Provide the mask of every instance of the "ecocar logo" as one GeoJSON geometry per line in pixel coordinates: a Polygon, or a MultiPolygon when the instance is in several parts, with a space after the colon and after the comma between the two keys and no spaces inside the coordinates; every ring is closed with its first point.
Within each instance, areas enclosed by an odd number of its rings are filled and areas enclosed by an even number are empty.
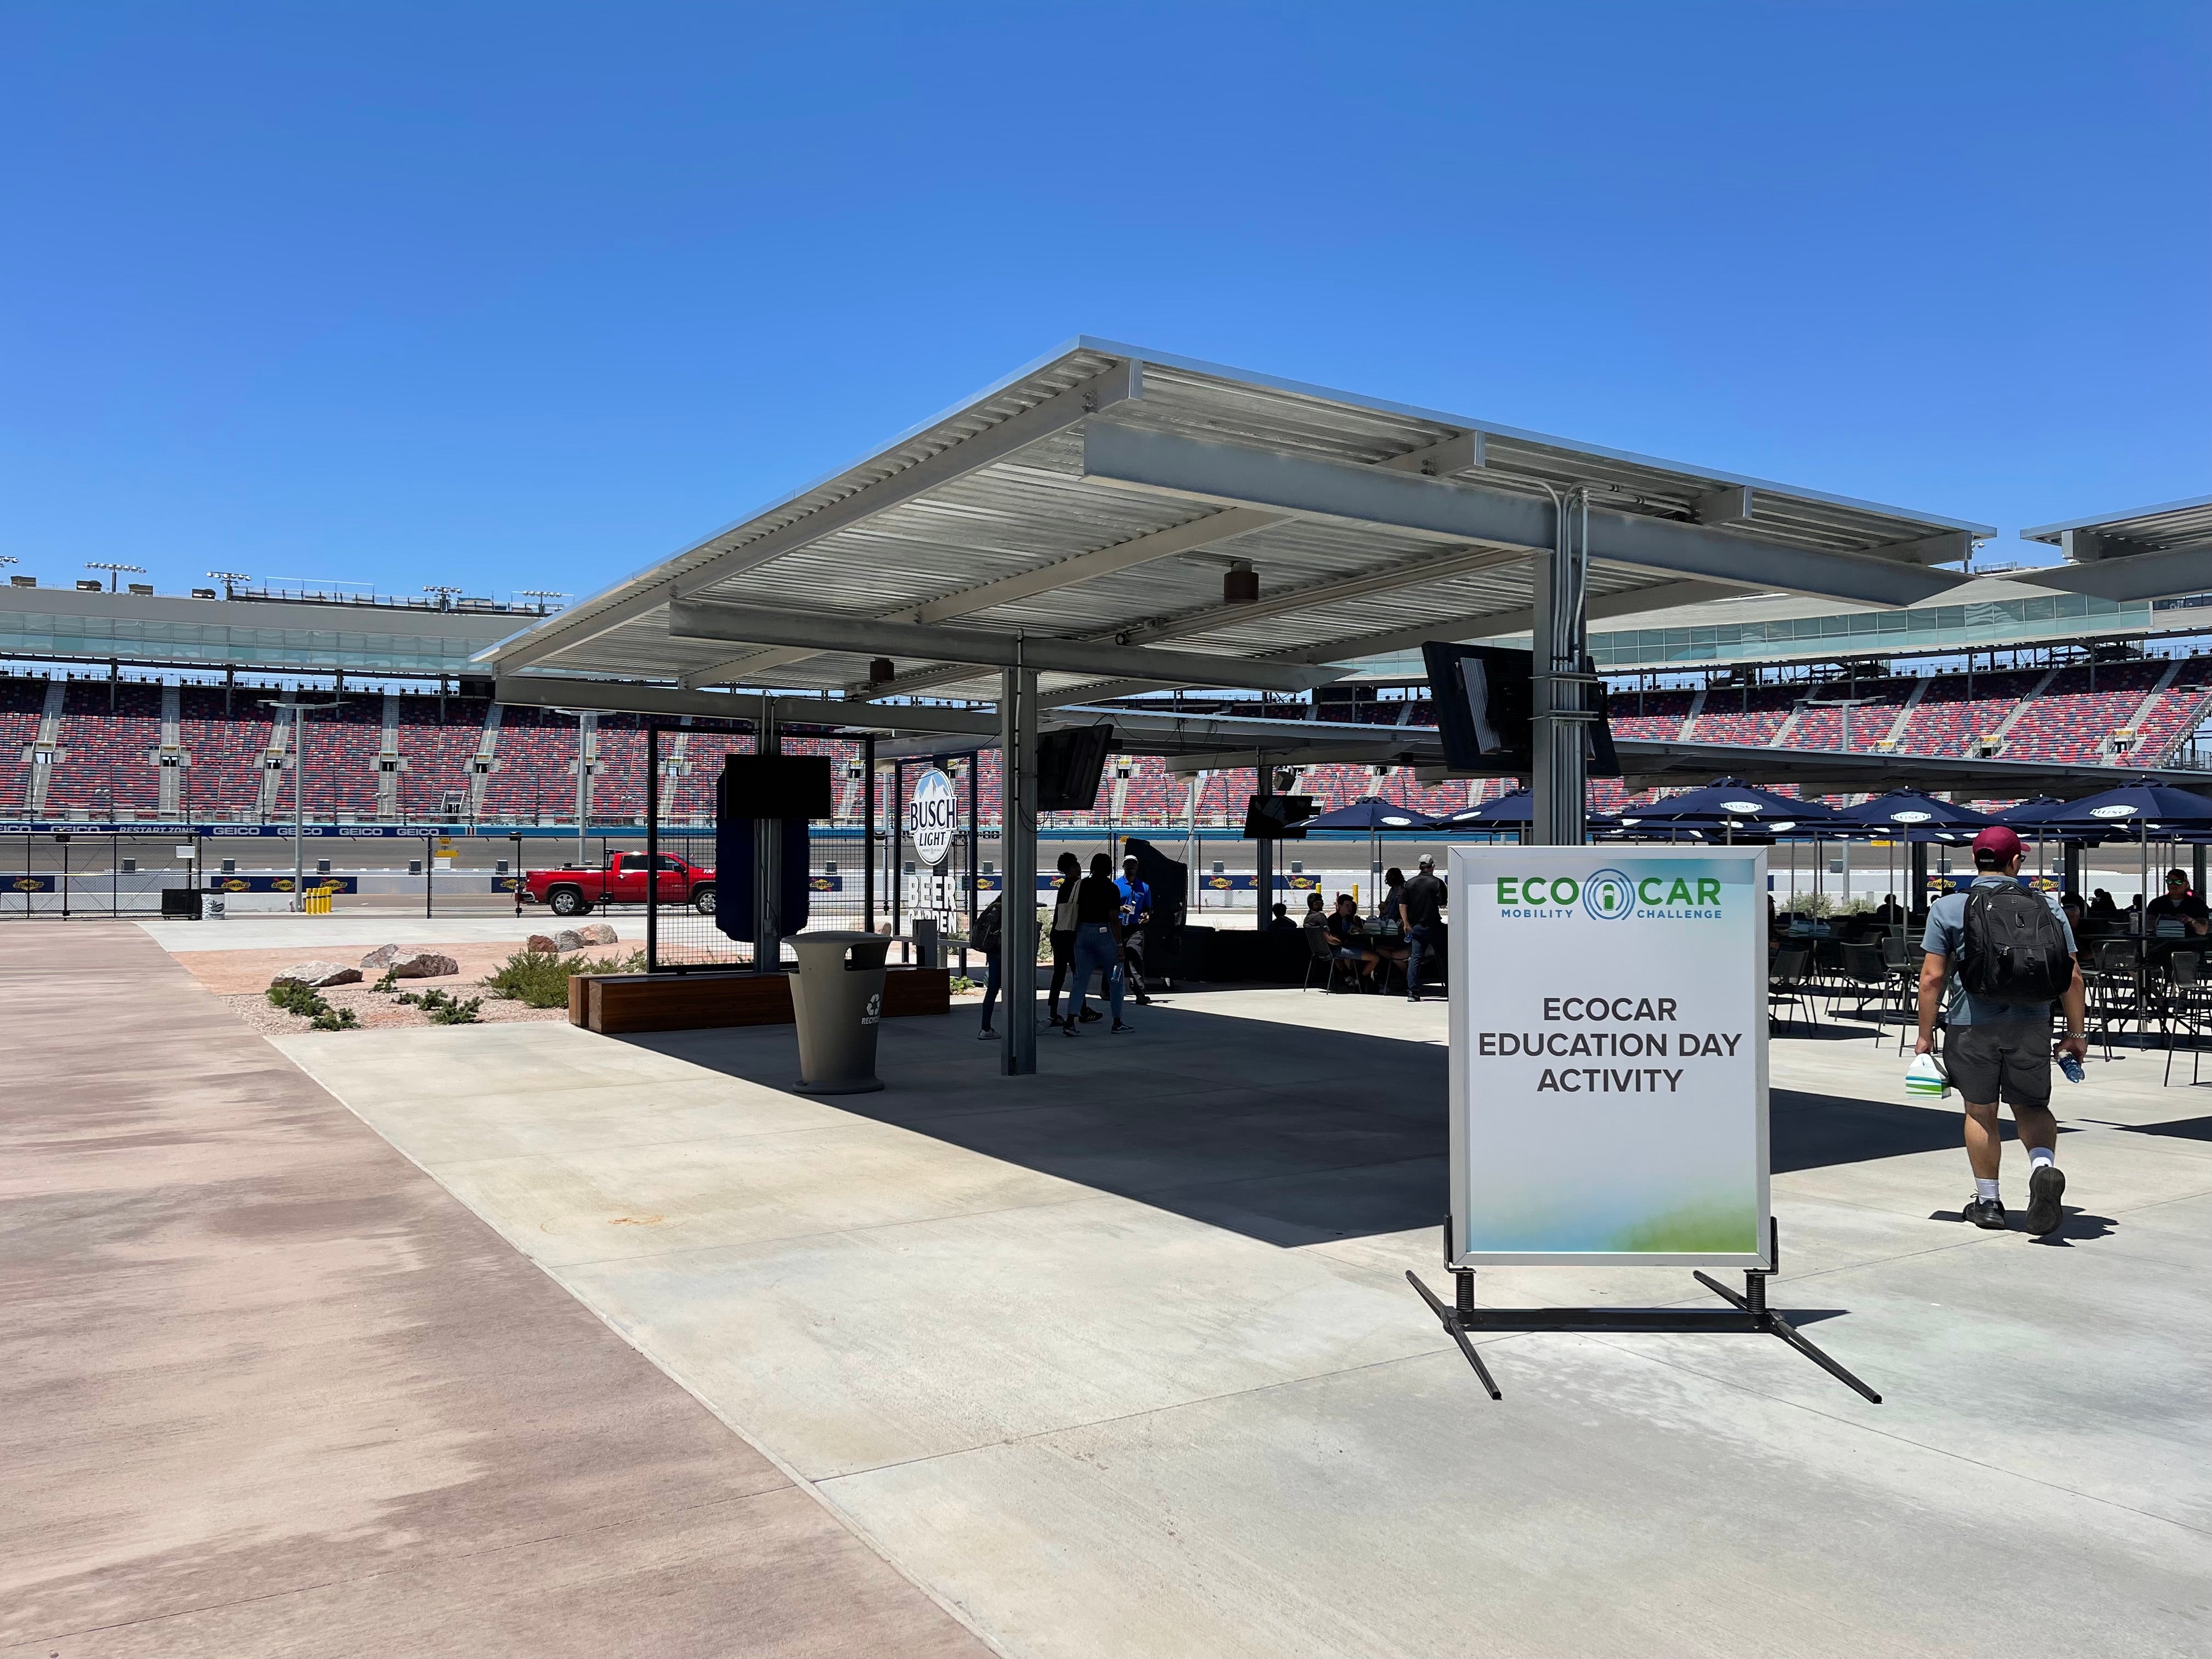
{"type": "Polygon", "coordinates": [[[1620,920],[1631,916],[1638,899],[1634,884],[1625,874],[1611,868],[1595,872],[1582,883],[1582,902],[1586,913],[1596,920],[1620,920]]]}

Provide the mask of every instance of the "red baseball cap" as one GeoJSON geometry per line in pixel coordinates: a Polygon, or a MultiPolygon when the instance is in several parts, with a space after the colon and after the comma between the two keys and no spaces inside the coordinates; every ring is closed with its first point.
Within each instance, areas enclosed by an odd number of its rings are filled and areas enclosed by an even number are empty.
{"type": "Polygon", "coordinates": [[[1979,832],[1972,842],[1972,850],[1976,855],[1989,854],[2000,865],[2024,854],[2023,843],[2013,830],[2002,825],[1993,825],[1979,832]]]}

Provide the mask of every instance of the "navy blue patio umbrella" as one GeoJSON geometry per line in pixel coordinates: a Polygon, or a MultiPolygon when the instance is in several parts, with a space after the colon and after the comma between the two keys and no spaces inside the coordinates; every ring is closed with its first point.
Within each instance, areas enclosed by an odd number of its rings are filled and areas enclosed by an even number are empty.
{"type": "Polygon", "coordinates": [[[2148,845],[2152,838],[2192,843],[2212,841],[2212,798],[2158,782],[2148,776],[2045,811],[2033,820],[2039,832],[2060,835],[2081,834],[2118,839],[2136,839],[2141,849],[2142,897],[2147,904],[2150,896],[2148,845]]]}
{"type": "MultiPolygon", "coordinates": [[[[1516,830],[1525,832],[1534,826],[1533,793],[1523,787],[1479,805],[1442,816],[1437,822],[1438,827],[1448,830],[1493,832],[1516,830]]],[[[1616,817],[1594,811],[1588,813],[1587,828],[1593,832],[1609,832],[1619,828],[1616,817]]]]}
{"type": "Polygon", "coordinates": [[[1304,822],[1307,830],[1425,830],[1437,828],[1440,820],[1417,809],[1393,803],[1375,796],[1366,796],[1347,805],[1317,815],[1304,822]]]}
{"type": "MultiPolygon", "coordinates": [[[[1382,867],[1378,840],[1383,833],[1433,830],[1440,820],[1419,810],[1389,802],[1376,796],[1365,796],[1348,805],[1304,820],[1306,830],[1365,830],[1369,835],[1370,884],[1380,889],[1382,867]]],[[[1382,896],[1379,890],[1373,896],[1378,905],[1382,896]]]]}
{"type": "Polygon", "coordinates": [[[1914,790],[1899,788],[1836,812],[1838,825],[1875,832],[1893,839],[1901,838],[1911,842],[1954,843],[1971,841],[1975,835],[1997,820],[1990,815],[1914,790]]]}
{"type": "Polygon", "coordinates": [[[1838,811],[1820,803],[1786,797],[1750,786],[1737,779],[1723,777],[1709,786],[1625,811],[1617,816],[1620,829],[1631,836],[1694,835],[1704,840],[1717,836],[1729,841],[1738,835],[1765,837],[1792,833],[1817,835],[1852,827],[1838,823],[1838,811]]]}

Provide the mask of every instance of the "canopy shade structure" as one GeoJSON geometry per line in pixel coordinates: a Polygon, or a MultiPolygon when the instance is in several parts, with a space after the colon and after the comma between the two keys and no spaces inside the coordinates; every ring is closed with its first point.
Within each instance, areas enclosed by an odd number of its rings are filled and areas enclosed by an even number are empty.
{"type": "Polygon", "coordinates": [[[564,676],[822,691],[854,704],[909,695],[990,699],[1016,641],[1020,669],[1039,669],[1042,707],[1163,686],[1212,684],[1291,692],[1328,679],[1357,659],[1427,640],[1480,638],[1531,626],[1536,570],[1555,544],[1554,491],[1589,487],[1588,614],[1601,618],[1742,591],[1788,591],[1893,607],[1945,592],[1966,578],[1951,569],[1991,527],[1735,477],[1084,337],[848,466],[480,653],[502,680],[564,676]]]}
{"type": "Polygon", "coordinates": [[[2015,572],[2015,579],[2025,583],[2123,602],[2190,595],[2212,591],[2212,495],[2115,514],[2022,530],[2021,538],[2060,547],[2066,562],[2062,567],[2015,572]]]}

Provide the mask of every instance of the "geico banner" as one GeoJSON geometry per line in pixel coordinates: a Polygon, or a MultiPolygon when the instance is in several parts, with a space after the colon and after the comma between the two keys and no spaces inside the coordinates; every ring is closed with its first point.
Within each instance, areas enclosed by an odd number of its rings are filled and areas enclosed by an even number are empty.
{"type": "Polygon", "coordinates": [[[1450,849],[1450,1163],[1455,1259],[1468,1262],[1765,1265],[1769,1205],[1764,849],[1456,846],[1450,849]]]}

